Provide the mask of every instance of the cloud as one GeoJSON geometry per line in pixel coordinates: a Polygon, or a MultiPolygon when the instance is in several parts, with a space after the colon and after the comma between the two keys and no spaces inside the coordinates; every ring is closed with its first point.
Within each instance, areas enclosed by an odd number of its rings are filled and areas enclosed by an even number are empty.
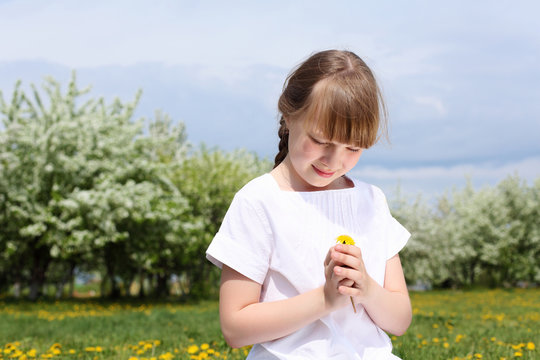
{"type": "MultiPolygon", "coordinates": [[[[0,56],[0,88],[8,96],[17,77],[39,83],[44,75],[51,74],[63,83],[69,78],[70,68],[77,68],[81,85],[94,84],[94,94],[131,99],[138,87],[144,90],[138,114],[151,117],[154,109],[159,108],[187,124],[189,140],[227,149],[242,147],[272,158],[276,145],[276,104],[287,72],[314,51],[335,47],[349,49],[359,54],[373,70],[382,88],[390,116],[391,147],[377,146],[363,154],[362,164],[369,167],[377,181],[395,184],[396,175],[411,188],[437,191],[452,182],[462,183],[466,174],[491,182],[515,168],[500,164],[519,164],[540,154],[540,101],[539,75],[540,51],[537,45],[540,37],[536,24],[540,3],[529,0],[515,3],[459,0],[445,4],[415,1],[385,5],[375,2],[342,1],[329,6],[322,0],[307,3],[286,1],[256,2],[237,0],[223,2],[99,0],[87,2],[20,0],[0,1],[0,33],[4,34],[0,56]]],[[[528,166],[524,165],[518,170],[525,175],[528,166]]]]}
{"type": "Polygon", "coordinates": [[[447,110],[443,103],[439,98],[432,96],[418,96],[414,98],[414,100],[417,104],[425,106],[434,109],[439,116],[443,116],[447,115],[447,110]]]}
{"type": "Polygon", "coordinates": [[[446,191],[455,187],[459,188],[464,186],[470,180],[474,187],[493,186],[509,176],[516,175],[530,184],[540,178],[540,156],[523,159],[516,162],[499,164],[491,162],[479,163],[465,163],[452,166],[426,166],[390,168],[381,166],[362,166],[361,161],[350,175],[379,186],[384,189],[386,193],[394,194],[398,186],[407,194],[423,193],[429,197],[441,195],[446,191]]]}
{"type": "Polygon", "coordinates": [[[495,179],[499,179],[513,173],[517,173],[530,180],[534,179],[540,175],[540,157],[532,157],[514,163],[504,164],[485,163],[479,164],[463,164],[446,167],[441,166],[407,167],[393,169],[376,166],[369,166],[355,170],[355,174],[380,179],[426,180],[433,179],[459,179],[469,175],[476,178],[495,179]]]}

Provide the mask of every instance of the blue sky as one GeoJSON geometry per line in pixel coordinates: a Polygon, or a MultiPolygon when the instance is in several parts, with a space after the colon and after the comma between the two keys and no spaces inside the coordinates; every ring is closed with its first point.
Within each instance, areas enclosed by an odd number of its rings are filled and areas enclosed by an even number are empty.
{"type": "Polygon", "coordinates": [[[16,80],[39,84],[46,74],[65,82],[76,68],[80,86],[93,85],[93,95],[130,100],[140,87],[144,92],[136,115],[151,117],[155,109],[161,109],[187,126],[188,140],[229,150],[242,147],[266,157],[273,157],[277,142],[277,98],[288,71],[314,51],[332,48],[349,49],[361,56],[374,70],[385,95],[390,117],[391,145],[380,144],[366,152],[353,172],[356,176],[392,192],[399,182],[406,193],[440,194],[453,186],[462,187],[468,176],[476,186],[491,185],[514,173],[531,182],[540,176],[540,28],[536,23],[540,5],[534,1],[373,2],[359,1],[264,1],[74,1],[0,0],[0,90],[9,95],[16,80]]]}

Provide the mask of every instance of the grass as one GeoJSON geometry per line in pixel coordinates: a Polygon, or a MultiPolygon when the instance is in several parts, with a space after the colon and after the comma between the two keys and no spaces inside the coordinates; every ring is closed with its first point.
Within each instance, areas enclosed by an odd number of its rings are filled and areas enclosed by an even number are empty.
{"type": "MultiPolygon", "coordinates": [[[[150,360],[222,358],[235,359],[245,359],[248,349],[233,350],[227,347],[220,332],[217,303],[208,301],[195,304],[183,304],[171,302],[156,302],[149,304],[133,301],[114,302],[82,300],[72,300],[31,303],[23,301],[2,300],[0,304],[0,359],[89,359],[93,360],[110,359],[146,359],[150,360]]],[[[515,289],[508,290],[437,291],[411,294],[414,312],[413,323],[405,335],[399,338],[393,337],[394,353],[404,359],[531,359],[540,358],[538,347],[540,343],[540,289],[515,289]]]]}
{"type": "Polygon", "coordinates": [[[453,291],[437,291],[411,294],[413,309],[413,323],[405,335],[399,338],[393,337],[394,353],[404,359],[511,359],[515,358],[530,359],[538,359],[540,354],[537,348],[540,341],[540,289],[513,289],[499,290],[478,290],[461,292],[453,291]]]}

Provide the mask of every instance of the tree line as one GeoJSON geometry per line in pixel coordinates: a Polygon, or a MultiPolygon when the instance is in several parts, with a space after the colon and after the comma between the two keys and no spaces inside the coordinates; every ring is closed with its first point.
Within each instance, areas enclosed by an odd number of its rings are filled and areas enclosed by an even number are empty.
{"type": "Polygon", "coordinates": [[[439,197],[432,205],[421,198],[408,202],[404,196],[398,196],[392,203],[392,211],[395,217],[405,225],[413,235],[401,255],[405,274],[409,284],[421,283],[436,287],[450,288],[480,286],[498,287],[537,286],[540,282],[540,177],[531,185],[516,175],[510,175],[495,186],[487,186],[476,191],[470,183],[462,190],[455,189],[439,197]]]}
{"type": "MultiPolygon", "coordinates": [[[[176,279],[177,293],[183,297],[216,296],[219,282],[219,271],[205,259],[205,251],[219,226],[234,194],[244,183],[272,168],[269,161],[242,150],[228,152],[189,145],[183,123],[173,123],[169,116],[157,110],[153,119],[133,119],[140,92],[129,102],[91,97],[89,88],[79,89],[74,72],[66,89],[49,77],[39,89],[33,85],[25,92],[18,81],[9,100],[0,92],[0,204],[0,293],[36,299],[42,295],[44,287],[54,285],[57,297],[64,295],[66,285],[72,295],[76,274],[100,274],[101,294],[115,297],[127,294],[130,284],[138,284],[138,296],[165,296],[171,293],[172,279],[176,279]]],[[[420,282],[440,287],[456,287],[480,284],[495,286],[540,282],[539,254],[540,250],[540,179],[532,187],[514,175],[496,186],[475,191],[472,186],[441,196],[433,206],[420,198],[412,202],[399,195],[391,204],[392,213],[414,234],[401,256],[408,283],[420,282]]]]}
{"type": "Polygon", "coordinates": [[[53,78],[48,78],[40,89],[32,85],[29,92],[21,91],[21,82],[17,83],[9,101],[0,93],[0,114],[3,125],[0,134],[0,293],[25,294],[31,299],[36,299],[43,293],[44,285],[55,284],[59,297],[67,284],[73,294],[73,283],[76,273],[101,274],[101,295],[118,296],[126,293],[126,286],[134,281],[140,282],[139,296],[154,294],[159,296],[169,294],[171,275],[181,280],[180,296],[204,296],[216,291],[212,286],[218,277],[204,257],[204,252],[217,229],[235,192],[248,180],[268,170],[271,164],[246,151],[225,152],[204,147],[194,148],[187,142],[184,124],[174,124],[167,115],[157,111],[153,119],[133,119],[133,113],[140,96],[140,91],[130,103],[115,99],[111,102],[89,96],[89,88],[79,90],[74,73],[65,91],[53,78]]]}

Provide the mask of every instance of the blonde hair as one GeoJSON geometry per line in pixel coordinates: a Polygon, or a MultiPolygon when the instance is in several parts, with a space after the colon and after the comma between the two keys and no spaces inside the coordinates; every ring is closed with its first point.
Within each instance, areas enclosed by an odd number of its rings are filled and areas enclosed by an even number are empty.
{"type": "Polygon", "coordinates": [[[275,167],[284,160],[288,152],[288,130],[284,119],[291,121],[303,120],[306,127],[317,129],[326,139],[367,149],[376,143],[382,135],[387,136],[387,129],[386,110],[379,87],[372,72],[362,59],[350,51],[328,50],[313,54],[290,73],[285,82],[283,90],[278,102],[278,108],[281,114],[280,125],[278,133],[280,138],[279,151],[275,158],[275,167]]]}

